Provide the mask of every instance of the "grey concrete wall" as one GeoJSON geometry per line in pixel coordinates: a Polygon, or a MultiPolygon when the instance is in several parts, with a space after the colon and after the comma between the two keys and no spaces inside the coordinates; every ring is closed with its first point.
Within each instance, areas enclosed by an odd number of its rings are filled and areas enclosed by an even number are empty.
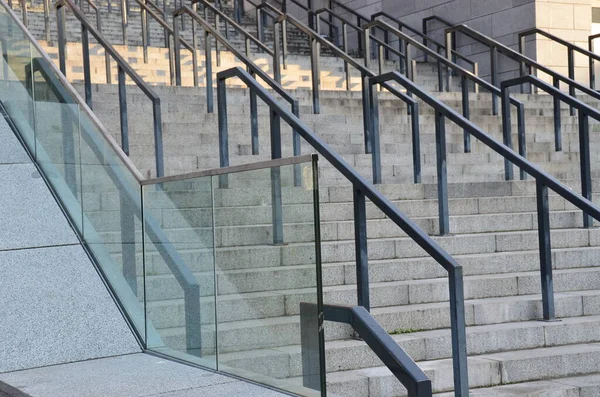
{"type": "Polygon", "coordinates": [[[0,118],[0,183],[3,188],[0,197],[0,217],[2,224],[0,231],[0,337],[0,373],[11,371],[102,357],[139,352],[140,348],[121,314],[50,191],[4,119],[0,118]]]}

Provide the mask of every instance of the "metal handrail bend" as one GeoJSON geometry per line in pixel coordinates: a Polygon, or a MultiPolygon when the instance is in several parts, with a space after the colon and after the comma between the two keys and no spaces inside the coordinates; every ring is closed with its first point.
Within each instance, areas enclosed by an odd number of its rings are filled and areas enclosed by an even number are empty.
{"type": "MultiPolygon", "coordinates": [[[[431,15],[433,16],[426,17],[422,19],[422,31],[425,36],[427,36],[423,38],[423,44],[427,46],[429,41],[428,36],[428,26],[430,21],[437,21],[449,27],[454,26],[454,24],[444,18],[440,17],[436,15],[431,15]]],[[[457,54],[455,35],[452,38],[452,53],[457,54]]],[[[425,56],[425,61],[427,61],[427,56],[425,56]]]]}
{"type": "MultiPolygon", "coordinates": [[[[522,75],[531,74],[532,69],[544,72],[552,77],[554,86],[558,88],[561,81],[567,84],[570,88],[572,87],[596,99],[600,99],[600,93],[590,88],[585,86],[570,78],[558,73],[547,67],[518,52],[483,34],[463,24],[459,24],[446,29],[446,44],[447,49],[451,43],[456,41],[451,37],[459,32],[490,48],[491,64],[491,79],[494,86],[499,87],[498,66],[498,52],[519,63],[522,75]]],[[[522,85],[521,90],[524,90],[522,85]]]]}
{"type": "MultiPolygon", "coordinates": [[[[591,167],[589,133],[589,117],[600,122],[600,111],[569,95],[552,86],[532,75],[527,75],[508,80],[502,81],[503,105],[503,134],[509,142],[508,146],[510,147],[510,135],[511,133],[510,112],[505,109],[505,99],[508,95],[508,89],[513,86],[525,83],[535,86],[553,96],[554,102],[555,146],[559,147],[561,139],[560,120],[560,103],[561,101],[577,109],[578,115],[579,148],[580,154],[580,169],[582,196],[591,202],[592,196],[591,167]]],[[[592,219],[584,213],[583,223],[586,228],[592,226],[592,219]]],[[[519,145],[525,145],[525,137],[519,133],[519,145]]]]}
{"type": "Polygon", "coordinates": [[[284,107],[246,71],[238,67],[218,73],[219,111],[219,123],[220,135],[227,135],[227,123],[226,80],[233,78],[239,79],[270,107],[271,126],[272,158],[278,158],[281,154],[281,137],[280,120],[284,121],[302,136],[301,137],[349,181],[353,185],[354,208],[354,218],[358,305],[363,307],[368,311],[370,307],[369,290],[367,232],[366,201],[368,199],[448,272],[450,303],[451,333],[456,396],[468,397],[468,385],[463,276],[463,268],[426,233],[352,167],[304,123],[284,107]]]}
{"type": "MultiPolygon", "coordinates": [[[[538,28],[533,28],[521,32],[518,34],[519,42],[519,51],[521,54],[525,54],[525,39],[527,36],[539,34],[557,43],[567,47],[568,76],[571,80],[575,80],[575,57],[574,53],[577,52],[587,57],[589,61],[589,76],[590,86],[593,90],[595,87],[595,82],[594,61],[596,60],[600,61],[600,56],[586,49],[571,43],[553,34],[547,32],[538,28]]],[[[569,94],[575,98],[575,87],[569,84],[569,94]]],[[[571,107],[571,115],[574,115],[574,107],[571,107]]]]}
{"type": "Polygon", "coordinates": [[[118,70],[118,82],[121,134],[121,148],[129,156],[129,136],[126,89],[126,76],[128,76],[152,102],[156,172],[157,177],[164,176],[164,164],[162,130],[161,102],[159,97],[150,86],[143,79],[97,30],[91,25],[81,10],[70,0],[59,0],[55,4],[57,11],[59,60],[61,73],[66,76],[66,55],[65,50],[66,38],[65,19],[66,21],[65,8],[69,8],[74,16],[80,21],[82,30],[83,63],[85,95],[86,103],[92,109],[92,98],[90,61],[88,31],[116,62],[118,70]]]}
{"type": "MultiPolygon", "coordinates": [[[[542,281],[543,316],[546,321],[555,319],[550,240],[548,189],[552,190],[593,218],[600,221],[600,208],[585,197],[576,193],[570,188],[513,150],[509,146],[498,141],[447,105],[427,93],[404,76],[396,72],[393,72],[371,79],[371,84],[379,84],[383,82],[392,80],[397,82],[421,99],[435,110],[436,123],[436,144],[439,212],[443,215],[445,224],[449,223],[446,159],[445,122],[446,118],[462,128],[468,130],[470,134],[504,158],[511,168],[513,164],[522,169],[536,180],[536,188],[540,249],[540,258],[542,281]]],[[[577,100],[564,94],[561,98],[571,104],[579,106],[577,100]]],[[[582,107],[583,115],[591,114],[591,109],[582,107]]],[[[532,78],[524,78],[530,82],[537,84],[539,80],[532,78]]],[[[507,87],[504,87],[503,96],[507,100],[508,92],[507,87]]],[[[375,114],[378,110],[374,101],[371,111],[375,114]]],[[[559,90],[555,90],[554,94],[558,95],[559,90]]],[[[515,83],[510,81],[506,85],[515,83]]],[[[598,112],[593,113],[600,116],[598,112]]]]}
{"type": "MultiPolygon", "coordinates": [[[[388,31],[396,36],[405,43],[406,53],[410,57],[409,45],[411,45],[437,60],[438,66],[438,80],[442,91],[444,85],[442,74],[442,63],[446,68],[450,68],[456,74],[460,76],[461,80],[462,108],[463,116],[468,119],[470,118],[469,98],[468,96],[469,92],[468,81],[472,81],[476,87],[480,86],[491,93],[493,99],[501,97],[501,90],[493,85],[441,55],[405,33],[380,20],[374,20],[365,26],[365,30],[375,27],[383,26],[388,31]]],[[[510,97],[510,103],[516,107],[518,127],[519,131],[524,134],[525,126],[525,116],[524,103],[514,98],[510,97]]],[[[471,152],[470,135],[466,129],[464,132],[464,152],[471,152]]],[[[446,91],[449,91],[449,79],[450,73],[446,73],[446,91]]],[[[495,116],[498,112],[497,106],[493,107],[492,112],[495,116]]],[[[512,179],[512,174],[508,173],[506,177],[512,179]]]]}

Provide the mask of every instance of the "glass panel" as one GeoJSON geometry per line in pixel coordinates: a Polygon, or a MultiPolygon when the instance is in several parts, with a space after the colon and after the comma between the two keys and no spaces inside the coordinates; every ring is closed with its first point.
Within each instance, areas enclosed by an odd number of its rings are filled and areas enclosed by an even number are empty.
{"type": "Polygon", "coordinates": [[[320,342],[317,302],[321,287],[317,276],[320,272],[319,242],[316,233],[318,204],[315,166],[311,163],[299,164],[234,173],[227,176],[228,188],[222,188],[225,177],[213,177],[214,195],[217,286],[218,358],[219,370],[302,395],[319,395],[322,376],[320,372],[320,342]],[[294,187],[294,170],[296,166],[303,186],[294,187]],[[282,218],[282,240],[272,219],[282,218]],[[277,205],[277,180],[281,183],[281,207],[277,205]],[[303,340],[306,355],[300,354],[303,340]]]}
{"type": "Polygon", "coordinates": [[[214,249],[212,194],[211,176],[180,180],[143,187],[145,230],[145,273],[149,343],[148,348],[162,353],[181,358],[216,369],[216,347],[214,249]],[[168,250],[174,251],[177,255],[167,256],[168,250]]]}
{"type": "Polygon", "coordinates": [[[82,112],[80,148],[82,191],[81,195],[83,219],[83,237],[130,317],[141,336],[145,339],[143,268],[141,190],[138,182],[91,121],[82,112]]]}

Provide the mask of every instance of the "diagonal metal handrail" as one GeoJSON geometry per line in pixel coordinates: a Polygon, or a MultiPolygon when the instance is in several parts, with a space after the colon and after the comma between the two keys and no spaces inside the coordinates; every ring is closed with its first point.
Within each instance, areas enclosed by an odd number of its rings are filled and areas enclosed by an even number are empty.
{"type": "Polygon", "coordinates": [[[358,306],[362,306],[368,311],[370,307],[369,292],[366,199],[368,199],[448,272],[449,284],[451,331],[456,396],[468,397],[468,383],[463,280],[463,268],[453,258],[395,205],[354,169],[301,120],[284,107],[244,69],[237,67],[220,72],[217,76],[219,99],[219,124],[220,134],[227,134],[227,106],[226,95],[227,89],[226,80],[233,78],[238,78],[263,101],[267,104],[270,110],[271,126],[272,157],[276,158],[281,152],[281,137],[280,120],[284,121],[306,141],[319,155],[325,159],[352,184],[354,199],[354,218],[356,261],[358,306]]]}
{"type": "MultiPolygon", "coordinates": [[[[459,24],[446,29],[446,43],[447,48],[455,41],[454,37],[456,33],[461,33],[480,43],[485,45],[490,48],[491,66],[491,81],[494,86],[499,87],[499,82],[498,53],[502,54],[511,59],[519,63],[521,75],[531,74],[532,70],[541,71],[551,76],[555,87],[559,88],[561,81],[569,86],[569,91],[576,89],[596,99],[600,99],[600,93],[570,78],[556,72],[549,68],[485,35],[463,24],[459,24]]],[[[523,92],[523,85],[520,90],[523,92]]]]}
{"type": "Polygon", "coordinates": [[[66,17],[65,12],[67,7],[81,23],[82,35],[84,82],[86,104],[92,109],[92,98],[89,44],[88,31],[117,64],[121,135],[121,149],[129,156],[129,135],[126,88],[126,76],[128,76],[152,102],[153,114],[154,144],[156,171],[156,177],[164,176],[164,164],[162,130],[161,102],[159,97],[155,92],[103,36],[100,32],[93,27],[80,9],[70,0],[58,0],[56,4],[58,29],[58,46],[60,69],[63,75],[67,76],[66,59],[66,32],[65,23],[66,17]]]}
{"type": "MultiPolygon", "coordinates": [[[[540,261],[542,280],[543,319],[550,321],[555,318],[550,239],[548,189],[552,190],[580,209],[588,216],[600,221],[600,208],[584,196],[580,195],[545,171],[514,151],[507,145],[496,140],[450,107],[427,93],[405,77],[396,72],[393,72],[371,79],[371,84],[379,84],[383,82],[393,80],[400,84],[434,109],[436,114],[436,142],[438,182],[438,194],[439,210],[448,220],[448,194],[446,165],[445,118],[462,128],[468,130],[471,135],[500,155],[511,164],[515,165],[534,178],[536,182],[536,190],[538,217],[540,253],[540,261]]],[[[580,107],[583,116],[592,114],[591,108],[583,106],[575,99],[563,93],[561,99],[572,105],[580,107]]],[[[524,80],[538,85],[540,80],[533,77],[525,77],[524,80]]],[[[508,95],[508,87],[504,87],[503,93],[505,100],[508,95]]],[[[377,108],[374,103],[370,111],[377,112],[377,108]]],[[[561,91],[549,89],[556,96],[561,91]]],[[[580,129],[588,123],[586,119],[584,124],[580,124],[580,129]]],[[[512,85],[516,81],[509,81],[506,85],[512,85]]],[[[593,112],[595,116],[600,116],[599,112],[593,112]]],[[[580,135],[586,138],[585,132],[580,135]]]]}
{"type": "MultiPolygon", "coordinates": [[[[171,37],[175,44],[175,32],[167,22],[158,14],[163,12],[150,0],[135,0],[140,7],[141,13],[143,50],[144,62],[148,62],[149,31],[148,26],[148,16],[152,17],[163,29],[165,34],[165,38],[168,50],[170,76],[171,84],[181,86],[181,73],[176,73],[176,65],[171,37]],[[152,8],[147,5],[152,4],[152,8]],[[158,11],[152,10],[157,8],[158,11]]],[[[196,37],[194,35],[194,44],[191,44],[179,35],[178,42],[185,48],[191,52],[192,57],[193,83],[196,88],[199,84],[198,77],[198,70],[197,45],[195,41],[196,37]]]]}
{"type": "MultiPolygon", "coordinates": [[[[576,52],[588,58],[589,62],[589,76],[590,88],[595,89],[595,80],[594,61],[600,61],[600,56],[591,51],[571,43],[555,35],[538,28],[533,28],[521,32],[518,34],[519,42],[519,51],[521,54],[525,54],[525,41],[526,37],[534,35],[541,35],[557,43],[567,47],[568,78],[575,81],[575,52],[576,52]]],[[[575,88],[573,85],[569,85],[569,94],[574,97],[575,95],[575,88]]],[[[571,115],[574,115],[574,107],[571,107],[571,115]]]]}
{"type": "MultiPolygon", "coordinates": [[[[180,17],[185,14],[189,15],[193,21],[199,24],[204,32],[204,42],[206,73],[207,109],[210,114],[214,111],[214,101],[212,63],[212,52],[211,37],[228,49],[234,56],[244,64],[253,77],[257,76],[286,101],[290,104],[292,114],[299,116],[299,101],[290,95],[280,84],[280,54],[279,45],[275,46],[273,61],[273,71],[275,79],[263,70],[250,59],[250,47],[247,42],[245,55],[233,45],[216,29],[205,19],[188,6],[183,6],[174,12],[174,32],[177,40],[179,30],[178,26],[180,17]]],[[[256,96],[252,92],[250,96],[251,118],[251,132],[252,154],[259,154],[258,117],[256,96]]],[[[301,154],[301,144],[300,137],[294,130],[293,135],[293,153],[296,157],[301,154]]],[[[296,167],[294,176],[296,185],[301,183],[300,169],[296,167]]],[[[180,65],[179,47],[175,45],[175,64],[180,65]]],[[[228,166],[228,157],[222,159],[221,166],[228,166]]],[[[176,69],[180,74],[180,66],[176,69]]]]}

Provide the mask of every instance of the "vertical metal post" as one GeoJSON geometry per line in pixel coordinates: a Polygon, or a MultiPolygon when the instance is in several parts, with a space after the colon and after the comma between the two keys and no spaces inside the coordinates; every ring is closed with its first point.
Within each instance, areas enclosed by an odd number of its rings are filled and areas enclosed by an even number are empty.
{"type": "Polygon", "coordinates": [[[310,38],[311,52],[311,64],[312,86],[313,108],[313,114],[320,114],[319,88],[320,84],[320,43],[314,38],[310,38]]]}
{"type": "Polygon", "coordinates": [[[204,32],[205,46],[205,65],[206,81],[207,103],[207,113],[213,113],[214,109],[213,87],[212,64],[212,55],[211,40],[210,33],[205,30],[204,32]]]}
{"type": "Polygon", "coordinates": [[[440,112],[436,111],[435,118],[436,155],[437,174],[438,196],[439,222],[440,235],[446,235],[450,233],[449,217],[448,194],[447,169],[446,158],[445,118],[440,112]]]}
{"type": "MultiPolygon", "coordinates": [[[[518,45],[519,53],[525,55],[524,50],[525,52],[525,36],[519,36],[519,40],[518,45]]],[[[520,75],[524,77],[527,73],[527,67],[524,61],[519,63],[520,71],[520,75]]],[[[520,84],[520,93],[523,94],[525,93],[525,89],[524,84],[520,84]]]]}
{"type": "Polygon", "coordinates": [[[555,319],[554,295],[553,288],[552,263],[550,225],[549,212],[548,189],[541,181],[536,180],[536,193],[537,207],[539,244],[540,258],[541,284],[542,290],[543,316],[543,320],[550,321],[555,319]]]}
{"type": "Polygon", "coordinates": [[[371,154],[372,164],[373,184],[378,184],[382,183],[381,166],[381,155],[379,129],[379,107],[377,95],[377,91],[373,84],[369,83],[368,87],[369,97],[369,103],[368,101],[370,117],[371,147],[372,156],[371,154]]]}
{"type": "Polygon", "coordinates": [[[43,0],[44,16],[45,36],[46,41],[49,42],[51,41],[50,30],[50,6],[49,4],[50,0],[43,0]]]}
{"type": "MultiPolygon", "coordinates": [[[[589,75],[590,87],[591,89],[595,89],[595,62],[593,58],[589,56],[589,75]]],[[[590,38],[588,38],[588,49],[590,52],[594,52],[593,40],[590,38]]]]}
{"type": "Polygon", "coordinates": [[[283,69],[287,70],[288,41],[287,38],[287,21],[288,20],[284,19],[281,21],[282,37],[282,47],[283,69]]]}
{"type": "Polygon", "coordinates": [[[89,108],[92,109],[92,95],[91,72],[90,65],[89,42],[89,38],[88,31],[82,23],[81,25],[82,51],[83,61],[84,83],[85,101],[89,108]]]}
{"type": "Polygon", "coordinates": [[[463,271],[462,266],[454,267],[449,270],[449,282],[450,304],[451,328],[452,350],[454,383],[455,391],[454,395],[458,397],[469,397],[469,392],[468,369],[465,318],[464,299],[463,271]]]}
{"type": "Polygon", "coordinates": [[[365,307],[366,311],[370,311],[369,283],[368,264],[367,226],[366,207],[366,199],[364,193],[354,185],[353,190],[354,216],[355,247],[356,263],[357,291],[357,297],[358,305],[365,307]]]}
{"type": "MultiPolygon", "coordinates": [[[[517,108],[517,115],[518,121],[517,119],[518,133],[518,145],[519,153],[523,158],[527,158],[526,140],[525,131],[525,107],[523,103],[520,103],[517,108]]],[[[524,169],[520,168],[520,179],[524,180],[528,177],[524,169]]]]}
{"type": "MultiPolygon", "coordinates": [[[[298,131],[294,129],[292,134],[293,138],[293,156],[301,156],[301,137],[298,131]]],[[[293,168],[294,168],[294,186],[298,187],[302,185],[302,170],[300,164],[295,164],[293,168]]],[[[296,117],[300,118],[300,106],[298,101],[294,100],[292,104],[292,112],[296,117]]]]}
{"type": "Polygon", "coordinates": [[[413,179],[414,183],[421,183],[421,170],[420,147],[420,139],[419,112],[419,107],[418,102],[414,102],[411,106],[411,110],[410,115],[411,117],[412,135],[413,167],[413,179]]]}
{"type": "MultiPolygon", "coordinates": [[[[580,172],[581,178],[582,196],[591,201],[592,197],[591,161],[590,156],[589,133],[589,117],[583,110],[579,109],[578,113],[579,133],[580,159],[580,172]]],[[[589,228],[593,226],[593,221],[592,217],[584,212],[583,215],[583,225],[585,228],[589,228]]]]}
{"type": "MultiPolygon", "coordinates": [[[[428,47],[428,40],[426,39],[427,33],[427,22],[429,22],[425,19],[423,19],[422,24],[422,31],[424,35],[423,38],[423,45],[426,47],[428,47]]],[[[426,64],[428,60],[428,56],[426,52],[424,54],[424,61],[426,64]]],[[[446,53],[448,53],[447,50],[446,53]]]]}
{"type": "Polygon", "coordinates": [[[274,79],[277,83],[281,84],[281,69],[280,60],[281,56],[280,35],[280,31],[281,25],[279,22],[275,21],[273,25],[274,44],[273,65],[273,71],[274,79]]]}
{"type": "Polygon", "coordinates": [[[127,4],[125,0],[121,0],[121,15],[122,33],[123,45],[127,45],[128,43],[127,35],[128,17],[128,13],[127,4]]]}
{"type": "MultiPolygon", "coordinates": [[[[478,65],[478,63],[474,63],[473,68],[473,73],[477,76],[479,76],[478,65]]],[[[473,86],[473,92],[477,94],[478,92],[479,94],[479,85],[476,83],[474,83],[473,86]]]]}
{"type": "MultiPolygon", "coordinates": [[[[508,87],[503,87],[501,93],[502,122],[503,142],[507,146],[512,149],[512,125],[510,103],[510,95],[508,87]]],[[[513,165],[508,159],[504,158],[505,180],[513,180],[514,177],[513,172],[513,165]]]]}
{"type": "MultiPolygon", "coordinates": [[[[346,23],[342,23],[342,35],[343,51],[347,53],[348,51],[348,34],[347,27],[346,23]]],[[[351,89],[351,79],[349,66],[347,61],[344,58],[344,72],[346,83],[346,88],[349,92],[351,89]]]]}
{"type": "MultiPolygon", "coordinates": [[[[575,70],[574,51],[572,47],[568,47],[568,73],[569,79],[574,80],[575,80],[575,70]]],[[[570,84],[569,85],[569,95],[575,98],[576,94],[575,87],[570,84]]],[[[575,116],[576,111],[574,106],[570,106],[570,114],[571,116],[575,116]]]]}
{"type": "MultiPolygon", "coordinates": [[[[181,86],[182,82],[181,73],[181,57],[180,40],[179,23],[175,22],[178,18],[179,17],[175,17],[173,27],[173,42],[175,74],[175,86],[181,86]]],[[[182,14],[179,18],[180,18],[184,18],[182,14]]]]}
{"type": "MultiPolygon", "coordinates": [[[[370,67],[371,54],[370,41],[370,30],[371,29],[367,28],[363,30],[364,56],[364,64],[366,68],[370,67]]],[[[357,40],[360,41],[360,38],[357,40]]]]}
{"type": "MultiPolygon", "coordinates": [[[[490,50],[491,66],[491,75],[492,85],[493,85],[499,88],[498,73],[498,54],[497,47],[492,46],[490,50]]],[[[492,95],[492,115],[498,115],[498,98],[494,95],[492,95]]]]}
{"type": "MultiPolygon", "coordinates": [[[[462,104],[463,115],[466,119],[470,119],[470,115],[468,81],[465,75],[461,75],[462,104]]],[[[464,153],[471,153],[471,137],[467,129],[463,129],[464,153]]]]}
{"type": "MultiPolygon", "coordinates": [[[[556,96],[553,97],[554,117],[554,123],[555,145],[555,151],[560,151],[562,150],[561,115],[561,104],[560,99],[556,96]]],[[[560,89],[560,82],[557,77],[553,77],[553,86],[558,89],[560,89]]]]}
{"type": "Polygon", "coordinates": [[[122,272],[124,277],[132,292],[138,297],[138,285],[137,280],[136,257],[135,228],[134,210],[132,206],[128,205],[131,200],[122,193],[119,195],[120,201],[120,219],[121,235],[122,251],[121,255],[122,259],[122,272]]]}
{"type": "Polygon", "coordinates": [[[363,118],[364,135],[365,149],[365,154],[369,154],[372,153],[371,130],[372,126],[371,121],[372,114],[369,110],[370,96],[370,81],[368,76],[363,73],[361,77],[362,100],[363,118]]]}
{"type": "MultiPolygon", "coordinates": [[[[284,243],[283,218],[281,184],[281,172],[280,167],[271,167],[271,174],[272,217],[273,233],[273,244],[280,245],[284,243]]],[[[276,159],[281,158],[282,154],[281,149],[281,124],[279,114],[274,110],[270,108],[271,145],[271,158],[276,159]]]]}
{"type": "MultiPolygon", "coordinates": [[[[251,131],[251,137],[252,155],[259,155],[259,145],[258,122],[257,97],[255,90],[250,90],[250,109],[251,131]]],[[[252,77],[255,78],[255,73],[251,72],[252,77]]]]}
{"type": "Polygon", "coordinates": [[[121,137],[121,147],[125,154],[129,156],[128,124],[127,105],[125,73],[119,64],[118,69],[118,83],[119,103],[120,115],[121,137]]]}
{"type": "Polygon", "coordinates": [[[67,77],[66,62],[66,42],[65,19],[65,10],[64,5],[60,5],[57,9],[57,38],[58,44],[59,66],[60,70],[63,75],[67,77]]]}
{"type": "Polygon", "coordinates": [[[156,173],[157,177],[161,177],[164,176],[164,164],[163,147],[162,124],[162,120],[161,105],[160,98],[153,98],[153,121],[154,131],[155,151],[156,173]]]}
{"type": "Polygon", "coordinates": [[[143,53],[143,57],[144,63],[148,64],[148,50],[149,40],[150,36],[148,30],[148,23],[147,12],[144,6],[141,6],[141,21],[142,39],[143,53]]]}
{"type": "MultiPolygon", "coordinates": [[[[228,133],[228,114],[227,103],[226,80],[217,80],[217,96],[218,118],[219,153],[219,166],[222,168],[229,166],[229,156],[228,133]]],[[[228,188],[228,174],[219,175],[219,188],[223,189],[228,188]]]]}
{"type": "Polygon", "coordinates": [[[437,61],[437,68],[438,86],[438,90],[439,92],[443,92],[444,90],[444,70],[442,67],[442,65],[439,59],[437,61]]]}
{"type": "MultiPolygon", "coordinates": [[[[258,8],[256,10],[257,35],[260,42],[264,43],[265,39],[264,38],[265,34],[264,33],[264,27],[262,13],[262,9],[258,8]]],[[[260,47],[259,49],[258,48],[259,52],[261,51],[260,47]]]]}
{"type": "Polygon", "coordinates": [[[378,67],[379,75],[383,74],[384,62],[385,61],[384,56],[385,58],[383,46],[379,45],[378,46],[378,67]]]}
{"type": "Polygon", "coordinates": [[[25,0],[21,0],[22,16],[23,23],[27,28],[28,26],[28,8],[27,1],[25,0]]]}

